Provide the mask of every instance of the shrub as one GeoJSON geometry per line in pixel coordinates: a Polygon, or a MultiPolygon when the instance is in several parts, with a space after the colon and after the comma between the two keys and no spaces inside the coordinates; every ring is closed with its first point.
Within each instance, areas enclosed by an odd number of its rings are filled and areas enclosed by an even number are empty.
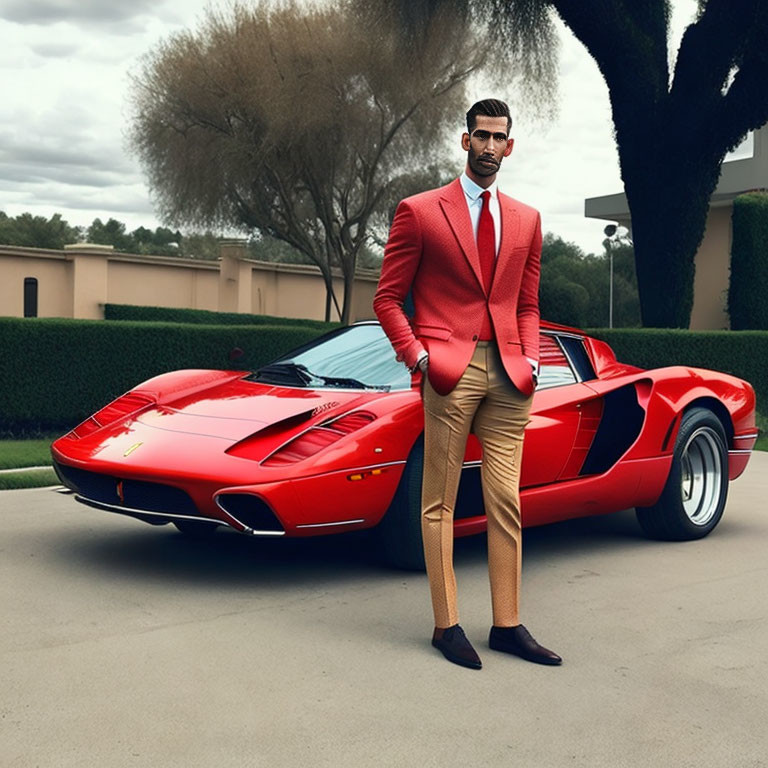
{"type": "Polygon", "coordinates": [[[185,368],[254,369],[320,334],[317,328],[281,326],[213,326],[142,322],[138,323],[60,319],[0,318],[0,433],[7,435],[25,435],[71,428],[100,407],[142,381],[163,372],[185,368]],[[243,355],[232,361],[229,354],[237,348],[243,351],[243,355]]]}
{"type": "Polygon", "coordinates": [[[732,330],[759,329],[768,329],[768,251],[768,193],[748,193],[734,199],[732,219],[733,239],[731,251],[731,267],[728,300],[728,308],[732,330]]]}
{"type": "Polygon", "coordinates": [[[295,326],[327,330],[337,327],[341,324],[308,319],[298,319],[261,315],[222,312],[196,309],[112,304],[104,304],[104,315],[106,320],[113,320],[143,322],[165,322],[216,325],[274,325],[295,326]]]}
{"type": "Polygon", "coordinates": [[[758,399],[758,409],[768,410],[768,384],[765,373],[768,369],[768,332],[756,331],[693,331],[674,329],[601,329],[590,330],[589,334],[604,340],[611,345],[620,361],[646,368],[654,368],[675,365],[687,365],[719,371],[737,376],[750,382],[754,388],[758,399]]]}

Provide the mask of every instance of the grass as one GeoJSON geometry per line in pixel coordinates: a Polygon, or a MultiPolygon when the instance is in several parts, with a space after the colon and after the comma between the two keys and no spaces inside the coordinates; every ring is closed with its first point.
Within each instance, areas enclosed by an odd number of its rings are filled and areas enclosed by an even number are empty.
{"type": "Polygon", "coordinates": [[[58,485],[59,481],[51,465],[50,445],[55,436],[43,438],[22,440],[0,440],[0,470],[19,469],[19,472],[0,472],[0,491],[6,490],[43,487],[53,485],[58,485]],[[27,467],[47,467],[44,469],[25,470],[27,467]]]}
{"type": "Polygon", "coordinates": [[[20,440],[0,440],[0,469],[9,469],[40,466],[47,466],[51,465],[50,445],[55,437],[42,439],[20,440]]]}
{"type": "Polygon", "coordinates": [[[756,442],[754,448],[755,450],[768,451],[768,417],[764,416],[759,413],[756,413],[756,426],[760,429],[761,433],[756,442]]]}
{"type": "Polygon", "coordinates": [[[45,469],[4,473],[0,473],[0,491],[7,490],[30,488],[36,488],[61,484],[52,468],[45,469]]]}

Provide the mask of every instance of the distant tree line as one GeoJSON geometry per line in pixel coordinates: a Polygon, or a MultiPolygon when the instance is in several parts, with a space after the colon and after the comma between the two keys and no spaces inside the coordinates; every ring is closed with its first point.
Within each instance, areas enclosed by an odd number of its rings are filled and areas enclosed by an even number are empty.
{"type": "MultiPolygon", "coordinates": [[[[158,226],[155,230],[141,226],[129,232],[124,222],[111,218],[104,222],[98,217],[88,226],[72,226],[57,213],[48,218],[25,212],[12,218],[0,210],[0,244],[61,250],[66,245],[82,242],[113,246],[115,251],[125,253],[216,260],[219,256],[220,241],[228,235],[209,231],[185,233],[158,226]]],[[[313,264],[311,259],[286,243],[271,237],[256,235],[249,238],[247,246],[248,257],[262,261],[286,263],[313,264]]],[[[382,256],[372,247],[361,248],[357,266],[364,269],[379,269],[382,256]]]]}
{"type": "MultiPolygon", "coordinates": [[[[89,226],[71,226],[58,212],[49,218],[26,212],[12,218],[0,210],[0,244],[53,249],[61,249],[66,245],[83,242],[113,246],[116,251],[129,253],[163,255],[180,255],[181,242],[185,239],[180,232],[161,227],[152,230],[142,226],[129,233],[125,224],[113,218],[109,218],[106,223],[96,217],[89,226]]],[[[218,237],[211,235],[214,242],[218,242],[218,237]]]]}
{"type": "Polygon", "coordinates": [[[613,253],[613,327],[641,327],[641,318],[633,246],[627,238],[603,241],[603,252],[599,254],[586,254],[578,246],[548,232],[544,238],[542,250],[542,267],[540,287],[540,305],[542,317],[550,321],[583,328],[609,326],[610,280],[610,254],[613,253]]]}

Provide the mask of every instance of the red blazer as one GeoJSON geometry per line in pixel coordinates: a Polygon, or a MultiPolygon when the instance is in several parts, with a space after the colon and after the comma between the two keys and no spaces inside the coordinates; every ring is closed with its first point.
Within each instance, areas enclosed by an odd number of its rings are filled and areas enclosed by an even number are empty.
{"type": "Polygon", "coordinates": [[[526,358],[539,359],[539,309],[538,294],[542,237],[539,212],[499,192],[501,239],[492,286],[488,297],[484,290],[479,258],[466,198],[459,179],[446,186],[407,198],[399,204],[391,228],[373,307],[400,360],[410,367],[414,366],[422,348],[429,352],[428,377],[434,389],[443,396],[454,388],[472,357],[487,307],[489,311],[504,368],[521,393],[531,394],[534,388],[531,365],[526,358]],[[402,306],[410,289],[413,297],[414,316],[410,321],[402,306]]]}

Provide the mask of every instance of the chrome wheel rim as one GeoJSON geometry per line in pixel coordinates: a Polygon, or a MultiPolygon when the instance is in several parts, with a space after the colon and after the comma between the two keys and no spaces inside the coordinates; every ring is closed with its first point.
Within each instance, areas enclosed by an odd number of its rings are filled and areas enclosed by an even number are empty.
{"type": "Polygon", "coordinates": [[[683,509],[687,517],[694,525],[705,526],[711,521],[718,511],[723,483],[723,461],[719,438],[715,431],[708,427],[701,427],[690,436],[683,449],[681,457],[681,493],[683,509]]]}

